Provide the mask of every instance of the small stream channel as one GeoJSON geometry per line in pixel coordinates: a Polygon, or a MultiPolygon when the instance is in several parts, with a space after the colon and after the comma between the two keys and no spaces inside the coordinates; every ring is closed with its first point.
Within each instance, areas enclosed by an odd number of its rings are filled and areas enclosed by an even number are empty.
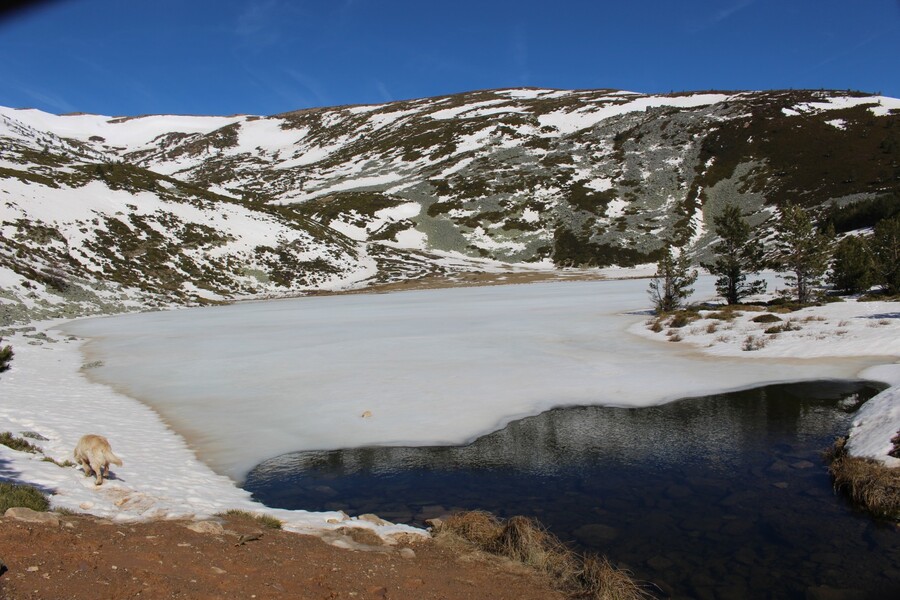
{"type": "Polygon", "coordinates": [[[464,447],[381,447],[287,454],[265,461],[250,472],[244,487],[270,507],[315,510],[343,510],[349,514],[375,513],[391,521],[420,525],[427,519],[457,510],[484,509],[504,517],[520,514],[536,517],[560,538],[582,551],[598,551],[653,585],[658,597],[699,598],[820,598],[825,586],[859,593],[837,597],[900,598],[900,531],[853,510],[842,497],[835,495],[820,452],[848,429],[853,411],[881,388],[870,383],[855,381],[818,381],[767,386],[743,391],[689,399],[650,408],[575,407],[558,409],[517,421],[464,447]]]}

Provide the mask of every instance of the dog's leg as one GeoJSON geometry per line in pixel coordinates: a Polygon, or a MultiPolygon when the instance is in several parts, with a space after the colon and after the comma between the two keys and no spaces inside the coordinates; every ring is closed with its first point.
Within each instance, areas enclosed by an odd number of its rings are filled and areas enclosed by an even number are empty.
{"type": "Polygon", "coordinates": [[[102,485],[103,479],[103,473],[104,465],[97,463],[91,463],[91,468],[94,472],[96,476],[95,485],[102,485]]]}

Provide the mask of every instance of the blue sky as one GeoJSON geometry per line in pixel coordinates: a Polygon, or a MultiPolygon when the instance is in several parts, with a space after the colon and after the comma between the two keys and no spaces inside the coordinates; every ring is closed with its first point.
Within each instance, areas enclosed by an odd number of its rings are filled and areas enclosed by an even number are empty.
{"type": "Polygon", "coordinates": [[[157,0],[142,2],[115,0],[58,0],[3,14],[0,27],[0,105],[37,108],[57,113],[78,111],[117,115],[157,113],[202,114],[271,114],[308,107],[382,102],[499,87],[616,88],[649,93],[708,89],[851,88],[900,97],[900,0],[494,0],[439,2],[424,0],[157,0]]]}

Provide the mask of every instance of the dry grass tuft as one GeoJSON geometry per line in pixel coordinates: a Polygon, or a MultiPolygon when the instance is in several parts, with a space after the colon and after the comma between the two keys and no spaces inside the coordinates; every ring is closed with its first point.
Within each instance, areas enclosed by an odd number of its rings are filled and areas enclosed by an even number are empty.
{"type": "Polygon", "coordinates": [[[850,456],[845,449],[846,438],[838,438],[833,447],[824,452],[825,459],[830,462],[829,469],[833,479],[834,489],[846,492],[853,503],[878,517],[900,521],[900,469],[888,467],[873,459],[850,456]]]}
{"type": "Polygon", "coordinates": [[[700,318],[699,314],[695,311],[683,310],[674,313],[668,323],[668,326],[672,328],[681,328],[700,318]]]}
{"type": "Polygon", "coordinates": [[[605,557],[587,556],[584,560],[580,577],[583,583],[585,597],[597,600],[629,600],[637,598],[647,598],[652,597],[640,587],[632,578],[629,573],[613,566],[605,557]]]}
{"type": "Polygon", "coordinates": [[[579,567],[577,556],[567,549],[556,537],[551,534],[537,521],[521,516],[514,516],[507,521],[498,539],[495,552],[531,567],[549,576],[555,581],[569,581],[576,577],[579,567]]]}
{"type": "Polygon", "coordinates": [[[752,335],[748,335],[745,339],[742,344],[742,351],[755,351],[759,350],[763,348],[767,345],[768,341],[764,338],[752,335]]]}
{"type": "Polygon", "coordinates": [[[502,532],[503,527],[499,519],[492,514],[485,511],[467,511],[453,514],[442,522],[439,533],[452,533],[479,548],[488,551],[493,551],[502,532]]]}
{"type": "Polygon", "coordinates": [[[260,527],[271,529],[282,529],[282,521],[270,515],[255,513],[249,511],[236,509],[230,509],[217,515],[228,518],[254,520],[260,527]]]}
{"type": "Polygon", "coordinates": [[[583,558],[571,551],[537,521],[521,516],[513,517],[504,522],[484,511],[455,513],[442,522],[434,534],[439,538],[462,539],[478,550],[510,559],[530,567],[548,579],[558,589],[572,598],[591,600],[638,600],[652,597],[625,572],[612,566],[606,558],[591,556],[583,558]]]}

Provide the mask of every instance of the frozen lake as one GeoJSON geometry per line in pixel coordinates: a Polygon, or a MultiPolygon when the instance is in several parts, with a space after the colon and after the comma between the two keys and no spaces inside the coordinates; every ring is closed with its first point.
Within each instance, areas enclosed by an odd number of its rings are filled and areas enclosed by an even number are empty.
{"type": "MultiPolygon", "coordinates": [[[[644,406],[766,383],[824,378],[853,378],[869,361],[850,359],[786,360],[709,358],[678,344],[648,341],[625,332],[629,326],[648,317],[647,280],[624,280],[425,290],[399,293],[313,297],[83,320],[65,325],[65,332],[90,338],[87,361],[100,361],[103,365],[87,370],[88,375],[148,404],[189,441],[201,459],[217,471],[240,482],[257,463],[288,452],[372,446],[429,446],[465,443],[518,419],[562,405],[644,406]]],[[[697,297],[712,296],[712,277],[699,281],[697,297]]]]}

